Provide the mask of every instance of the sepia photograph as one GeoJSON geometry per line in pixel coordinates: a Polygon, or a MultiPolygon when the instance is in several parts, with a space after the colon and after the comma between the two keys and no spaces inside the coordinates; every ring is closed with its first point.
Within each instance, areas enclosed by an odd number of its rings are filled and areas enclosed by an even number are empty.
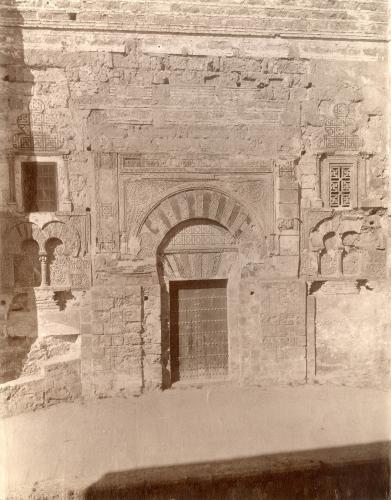
{"type": "Polygon", "coordinates": [[[0,500],[391,500],[391,444],[391,0],[0,0],[0,500]]]}

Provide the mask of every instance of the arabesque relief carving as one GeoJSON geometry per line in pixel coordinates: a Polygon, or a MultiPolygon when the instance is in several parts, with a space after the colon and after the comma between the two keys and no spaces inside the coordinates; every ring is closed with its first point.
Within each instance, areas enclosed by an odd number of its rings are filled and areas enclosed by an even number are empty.
{"type": "Polygon", "coordinates": [[[154,219],[157,214],[157,223],[169,229],[175,224],[192,217],[208,217],[214,220],[221,195],[216,193],[226,194],[221,200],[219,222],[228,222],[231,215],[234,219],[238,214],[237,204],[246,207],[245,212],[251,214],[251,219],[259,228],[259,234],[274,234],[273,185],[273,175],[268,172],[263,174],[251,175],[250,179],[239,175],[233,179],[222,176],[206,183],[200,180],[190,182],[185,176],[176,177],[156,175],[137,176],[126,173],[121,173],[120,192],[120,241],[121,253],[133,255],[139,255],[140,249],[150,247],[152,256],[160,237],[155,234],[156,230],[154,219]],[[149,227],[150,231],[139,230],[144,225],[149,227]],[[156,209],[156,203],[159,199],[163,200],[159,204],[159,210],[156,209]],[[148,212],[155,213],[153,217],[145,217],[148,212]]]}
{"type": "Polygon", "coordinates": [[[134,179],[133,177],[124,181],[124,192],[125,218],[123,233],[123,237],[134,234],[137,230],[140,224],[146,208],[153,205],[156,200],[160,199],[168,192],[176,186],[179,187],[184,184],[182,180],[166,179],[134,179]]]}
{"type": "Polygon", "coordinates": [[[69,257],[66,253],[64,244],[62,240],[58,238],[51,237],[46,243],[46,247],[48,258],[47,257],[48,275],[48,284],[54,287],[70,287],[69,272],[69,257]]]}

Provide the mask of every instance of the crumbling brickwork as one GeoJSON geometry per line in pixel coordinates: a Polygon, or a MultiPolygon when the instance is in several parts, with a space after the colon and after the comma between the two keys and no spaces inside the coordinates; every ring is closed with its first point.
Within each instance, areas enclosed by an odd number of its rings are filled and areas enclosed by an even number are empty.
{"type": "MultiPolygon", "coordinates": [[[[201,301],[200,281],[226,280],[225,316],[218,330],[228,346],[227,381],[246,384],[273,384],[327,382],[383,386],[389,383],[389,317],[381,312],[388,298],[388,124],[386,107],[389,83],[386,36],[388,21],[387,1],[377,0],[363,2],[322,0],[219,2],[100,2],[15,0],[0,8],[0,66],[1,74],[0,165],[1,294],[0,324],[3,348],[1,374],[10,413],[78,397],[128,396],[171,386],[176,343],[184,348],[182,332],[174,342],[175,313],[203,322],[213,332],[212,320],[200,305],[198,312],[173,302],[172,282],[191,281],[201,301]],[[78,342],[72,363],[58,361],[59,377],[53,377],[45,356],[37,363],[34,381],[26,378],[32,359],[44,336],[54,343],[61,338],[78,342]]],[[[200,356],[198,384],[211,382],[204,352],[194,340],[194,357],[200,356]]]]}

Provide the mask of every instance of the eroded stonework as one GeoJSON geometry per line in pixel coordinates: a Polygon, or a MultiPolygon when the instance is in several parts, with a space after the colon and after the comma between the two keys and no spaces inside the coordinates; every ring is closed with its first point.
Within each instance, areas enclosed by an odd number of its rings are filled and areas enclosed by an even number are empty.
{"type": "Polygon", "coordinates": [[[73,12],[53,0],[44,7],[37,1],[1,7],[3,36],[0,40],[1,93],[5,95],[0,123],[0,270],[1,400],[8,415],[68,400],[123,395],[129,396],[177,385],[209,383],[222,378],[227,383],[270,385],[327,382],[384,387],[389,384],[389,309],[388,120],[385,113],[389,81],[386,42],[387,10],[380,0],[356,7],[351,1],[320,8],[318,1],[309,1],[310,18],[299,0],[288,6],[286,2],[244,2],[240,5],[195,2],[194,10],[169,1],[170,15],[157,3],[80,5],[73,12]]]}

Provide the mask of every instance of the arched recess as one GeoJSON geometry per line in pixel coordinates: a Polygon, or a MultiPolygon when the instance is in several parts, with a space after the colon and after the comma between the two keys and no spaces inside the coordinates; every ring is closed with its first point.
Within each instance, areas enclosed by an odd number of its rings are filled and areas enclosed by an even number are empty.
{"type": "Polygon", "coordinates": [[[14,254],[13,258],[14,278],[14,285],[18,287],[40,287],[42,279],[40,258],[39,253],[39,246],[36,240],[32,239],[27,239],[23,241],[20,254],[14,254]]]}
{"type": "Polygon", "coordinates": [[[54,238],[62,241],[64,246],[64,254],[76,257],[80,254],[81,241],[80,236],[77,230],[69,224],[57,221],[53,221],[55,222],[50,222],[43,227],[43,232],[45,237],[45,241],[49,240],[54,238]]]}
{"type": "Polygon", "coordinates": [[[68,275],[60,280],[66,283],[70,280],[67,270],[69,258],[75,258],[79,256],[81,248],[81,239],[78,231],[72,225],[57,221],[47,223],[42,229],[36,224],[29,222],[25,222],[17,224],[6,231],[3,235],[5,243],[5,249],[3,257],[9,268],[4,277],[4,286],[21,286],[22,283],[32,283],[32,286],[38,286],[38,273],[37,268],[41,267],[39,280],[42,286],[47,286],[47,272],[48,242],[56,240],[61,241],[61,248],[57,248],[57,253],[62,252],[55,261],[60,275],[60,266],[64,265],[64,273],[68,275]],[[31,270],[26,274],[26,279],[23,278],[22,268],[31,270]],[[34,279],[30,276],[35,276],[34,279]]]}
{"type": "Polygon", "coordinates": [[[12,227],[4,233],[3,237],[6,242],[6,251],[10,254],[17,254],[21,253],[22,243],[26,240],[34,240],[39,244],[39,253],[46,254],[46,241],[52,238],[56,238],[63,241],[65,249],[65,253],[77,257],[80,251],[81,241],[78,231],[70,225],[59,221],[56,221],[47,223],[42,229],[37,225],[30,222],[26,222],[20,223],[12,227]]]}
{"type": "Polygon", "coordinates": [[[365,231],[364,217],[362,214],[353,218],[344,217],[340,214],[335,214],[317,223],[309,234],[309,251],[312,252],[313,262],[318,261],[318,274],[323,278],[332,277],[358,277],[362,274],[365,261],[368,256],[367,250],[362,243],[362,232],[363,226],[365,231]]]}
{"type": "Polygon", "coordinates": [[[24,241],[29,240],[35,240],[38,244],[40,253],[45,253],[45,243],[46,237],[44,232],[40,229],[38,225],[28,222],[24,222],[16,225],[10,228],[3,236],[6,243],[6,252],[10,254],[22,254],[22,245],[24,241]]]}
{"type": "Polygon", "coordinates": [[[186,220],[205,218],[215,221],[225,227],[234,238],[238,239],[250,226],[256,226],[259,234],[266,234],[260,221],[251,216],[249,210],[242,201],[230,194],[214,187],[190,187],[170,194],[148,209],[135,232],[128,235],[127,250],[130,254],[140,257],[153,257],[156,253],[158,247],[168,232],[179,223],[186,220]]]}
{"type": "Polygon", "coordinates": [[[4,265],[1,279],[3,287],[37,287],[42,282],[40,256],[45,255],[45,235],[38,225],[28,222],[22,222],[13,226],[2,235],[5,246],[3,254],[4,265]]]}
{"type": "Polygon", "coordinates": [[[159,280],[161,287],[161,335],[163,387],[169,387],[172,383],[185,380],[192,382],[202,379],[234,378],[239,363],[237,315],[237,306],[239,299],[239,282],[240,278],[239,255],[240,232],[236,230],[232,231],[218,221],[203,217],[195,217],[178,223],[167,232],[158,246],[156,255],[159,280]],[[188,321],[194,322],[193,341],[190,334],[185,341],[180,332],[181,325],[179,318],[179,289],[185,289],[188,299],[193,305],[184,314],[190,314],[188,321]],[[185,349],[189,358],[199,356],[193,367],[181,372],[179,360],[185,349]],[[191,343],[180,350],[179,341],[191,343]],[[194,311],[194,307],[199,307],[200,311],[194,311]],[[195,297],[192,303],[192,293],[195,297]],[[206,331],[208,341],[204,335],[206,331]],[[205,360],[208,355],[211,359],[205,360]]]}
{"type": "Polygon", "coordinates": [[[323,238],[323,248],[320,253],[320,271],[321,275],[326,276],[333,276],[337,275],[341,273],[341,265],[340,258],[341,260],[340,240],[339,236],[334,232],[330,232],[325,234],[323,238]]]}

